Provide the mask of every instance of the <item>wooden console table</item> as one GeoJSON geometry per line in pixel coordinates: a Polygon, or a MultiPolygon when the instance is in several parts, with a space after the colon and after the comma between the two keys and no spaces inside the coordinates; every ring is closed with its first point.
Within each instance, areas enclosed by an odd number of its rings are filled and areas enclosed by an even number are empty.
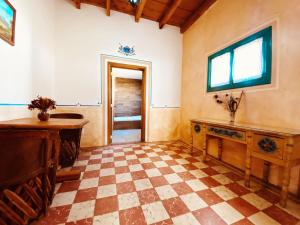
{"type": "Polygon", "coordinates": [[[250,183],[251,167],[251,161],[252,157],[264,160],[266,168],[264,171],[264,181],[268,181],[269,172],[268,167],[271,163],[279,166],[283,168],[283,176],[281,196],[280,204],[282,207],[286,207],[290,177],[291,168],[296,165],[300,164],[300,130],[287,129],[281,128],[274,128],[256,125],[241,123],[233,123],[215,120],[191,120],[192,142],[193,147],[194,134],[198,134],[201,139],[202,150],[203,154],[203,161],[205,161],[207,154],[207,140],[210,138],[216,138],[218,141],[218,157],[221,161],[222,151],[222,140],[225,139],[247,145],[247,156],[245,160],[246,169],[245,170],[245,185],[249,187],[250,183]]]}
{"type": "MultiPolygon", "coordinates": [[[[0,130],[27,130],[25,129],[32,130],[48,130],[54,133],[59,134],[60,130],[76,129],[80,129],[90,121],[83,119],[56,119],[52,118],[48,121],[44,122],[41,121],[36,118],[23,118],[21,119],[12,120],[0,122],[0,130]]],[[[68,180],[68,178],[72,179],[80,176],[80,171],[60,172],[59,170],[56,177],[57,181],[61,181],[68,180]]],[[[55,150],[59,156],[60,150],[60,139],[59,135],[56,135],[56,138],[53,139],[53,146],[55,146],[55,150]]]]}

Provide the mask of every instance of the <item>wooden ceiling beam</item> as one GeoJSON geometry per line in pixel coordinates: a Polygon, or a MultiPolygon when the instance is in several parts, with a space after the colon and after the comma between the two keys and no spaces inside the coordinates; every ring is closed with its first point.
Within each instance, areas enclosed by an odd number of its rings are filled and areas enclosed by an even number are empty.
{"type": "Polygon", "coordinates": [[[81,0],[75,0],[75,5],[77,9],[81,9],[81,0]]]}
{"type": "Polygon", "coordinates": [[[106,15],[109,16],[110,16],[111,2],[111,0],[106,0],[106,15]]]}
{"type": "Polygon", "coordinates": [[[139,22],[140,19],[142,15],[144,8],[146,4],[147,0],[141,0],[137,8],[136,14],[135,17],[135,22],[139,22]]]}
{"type": "Polygon", "coordinates": [[[183,33],[191,27],[197,19],[201,17],[209,8],[209,7],[213,5],[217,0],[204,0],[197,10],[193,13],[191,17],[189,17],[185,23],[181,26],[181,33],[183,33]]]}
{"type": "Polygon", "coordinates": [[[172,5],[171,6],[164,15],[159,23],[159,27],[161,30],[166,23],[167,25],[167,23],[173,15],[174,14],[176,10],[179,6],[181,4],[182,0],[174,0],[172,5]]]}

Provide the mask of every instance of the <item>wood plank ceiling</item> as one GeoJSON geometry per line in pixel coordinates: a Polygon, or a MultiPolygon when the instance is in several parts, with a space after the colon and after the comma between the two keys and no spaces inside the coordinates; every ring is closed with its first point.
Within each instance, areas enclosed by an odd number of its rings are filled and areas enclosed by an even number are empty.
{"type": "Polygon", "coordinates": [[[106,9],[106,15],[110,17],[110,10],[113,10],[135,16],[135,21],[139,22],[140,18],[143,18],[159,22],[159,28],[163,28],[167,24],[176,26],[180,27],[181,33],[184,33],[198,18],[202,16],[209,7],[217,1],[215,0],[140,0],[140,4],[136,7],[132,7],[128,2],[128,0],[73,0],[75,4],[76,8],[81,9],[81,3],[89,4],[104,8],[106,9]]]}

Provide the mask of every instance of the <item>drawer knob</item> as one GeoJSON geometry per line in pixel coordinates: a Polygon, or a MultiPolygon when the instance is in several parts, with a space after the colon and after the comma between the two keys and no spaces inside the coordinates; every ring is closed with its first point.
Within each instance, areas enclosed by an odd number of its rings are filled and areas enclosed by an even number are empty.
{"type": "Polygon", "coordinates": [[[270,138],[264,138],[262,139],[258,142],[259,149],[260,148],[262,151],[270,153],[276,151],[277,147],[276,142],[270,138]]]}
{"type": "Polygon", "coordinates": [[[201,130],[200,124],[199,126],[197,123],[194,127],[194,131],[197,133],[199,133],[201,130]]]}

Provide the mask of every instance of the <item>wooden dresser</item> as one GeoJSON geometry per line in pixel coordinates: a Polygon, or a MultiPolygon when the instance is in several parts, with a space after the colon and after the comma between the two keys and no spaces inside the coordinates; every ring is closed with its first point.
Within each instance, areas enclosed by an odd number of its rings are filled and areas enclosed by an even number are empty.
{"type": "Polygon", "coordinates": [[[200,142],[203,155],[203,160],[205,161],[207,154],[207,142],[209,138],[215,138],[218,142],[218,158],[221,159],[222,155],[222,140],[225,139],[243,144],[247,146],[247,152],[245,160],[246,169],[245,170],[245,185],[249,187],[250,183],[251,167],[251,162],[252,158],[258,158],[264,160],[266,168],[263,172],[265,181],[268,181],[269,172],[268,167],[271,163],[277,165],[283,168],[283,175],[281,197],[280,204],[282,207],[286,207],[290,177],[291,168],[296,165],[300,164],[300,130],[267,127],[265,126],[254,125],[243,123],[233,123],[215,120],[204,119],[202,120],[191,120],[191,132],[192,136],[191,141],[193,147],[195,141],[200,142]]]}
{"type": "MultiPolygon", "coordinates": [[[[90,121],[83,119],[51,119],[45,122],[40,121],[36,118],[24,118],[13,120],[0,122],[0,150],[1,154],[0,171],[0,224],[27,224],[38,218],[40,215],[45,214],[51,203],[54,196],[55,184],[60,181],[78,179],[80,176],[81,170],[61,171],[57,171],[61,149],[62,136],[60,135],[62,130],[68,130],[81,129],[90,121]]],[[[76,148],[80,148],[79,144],[76,148]]]]}

